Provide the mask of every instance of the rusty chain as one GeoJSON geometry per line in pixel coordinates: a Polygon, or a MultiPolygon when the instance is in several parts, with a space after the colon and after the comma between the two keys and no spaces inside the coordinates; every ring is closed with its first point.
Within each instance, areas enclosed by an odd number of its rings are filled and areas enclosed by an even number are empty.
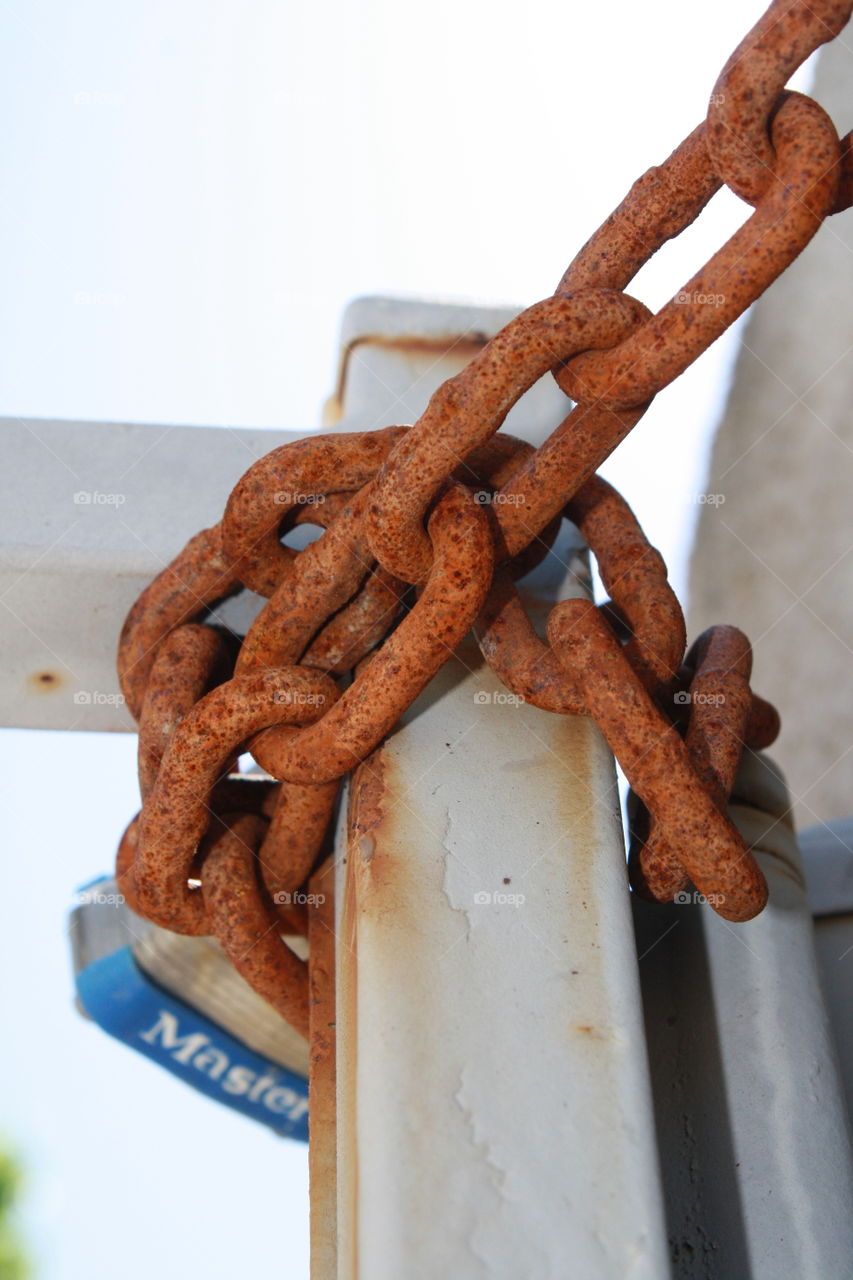
{"type": "Polygon", "coordinates": [[[723,333],[802,251],[827,216],[853,204],[852,146],[813,99],[783,90],[792,71],[847,24],[853,0],[775,0],[726,64],[714,88],[706,118],[663,163],[644,174],[571,263],[554,294],[516,317],[434,395],[415,426],[310,438],[275,449],[250,468],[232,491],[221,523],[196,535],[138,599],[124,625],[117,658],[121,687],[139,726],[140,811],[123,836],[116,865],[120,887],[135,910],[170,930],[216,936],[240,972],[292,1024],[307,1034],[309,973],[281,935],[308,931],[299,893],[319,855],[342,776],[372,752],[473,626],[486,662],[522,700],[557,713],[593,716],[633,787],[629,876],[635,890],[657,901],[672,900],[691,880],[728,920],[748,920],[763,908],[768,891],[759,867],[725,811],[743,746],[766,747],[779,732],[776,712],[750,691],[751,649],[734,627],[712,627],[685,656],[685,621],[663,564],[621,496],[594,473],[663,389],[723,333]],[[755,208],[748,220],[656,315],[624,291],[637,272],[665,242],[689,226],[724,183],[755,208]],[[552,610],[543,642],[525,613],[513,581],[547,553],[563,514],[575,522],[591,547],[611,599],[598,609],[587,599],[565,600],[552,610]],[[539,450],[498,432],[513,403],[548,371],[575,405],[539,450]],[[209,606],[247,587],[268,599],[241,642],[202,620],[209,606]],[[298,553],[281,543],[282,532],[299,522],[321,524],[323,535],[298,553]],[[236,774],[238,755],[248,749],[269,777],[236,774]],[[343,691],[332,677],[355,673],[343,691]],[[483,490],[502,499],[484,505],[483,490]]]}

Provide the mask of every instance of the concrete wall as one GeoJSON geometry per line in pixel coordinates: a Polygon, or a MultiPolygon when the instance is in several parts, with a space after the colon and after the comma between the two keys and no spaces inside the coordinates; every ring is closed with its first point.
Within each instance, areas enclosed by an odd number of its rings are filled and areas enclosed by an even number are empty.
{"type": "MultiPolygon", "coordinates": [[[[790,782],[799,827],[853,812],[853,383],[853,209],[826,222],[805,252],[755,306],[744,328],[731,396],[714,442],[706,491],[725,500],[703,506],[692,559],[689,622],[692,636],[713,622],[733,622],[747,632],[755,648],[755,688],[779,707],[783,720],[782,736],[773,751],[790,782]]],[[[839,39],[822,52],[813,93],[844,134],[853,123],[853,39],[839,39]]]]}

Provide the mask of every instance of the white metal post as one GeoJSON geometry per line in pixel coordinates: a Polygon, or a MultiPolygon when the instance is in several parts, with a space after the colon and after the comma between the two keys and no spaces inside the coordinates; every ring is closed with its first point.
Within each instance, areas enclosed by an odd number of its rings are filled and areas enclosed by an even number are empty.
{"type": "MultiPolygon", "coordinates": [[[[396,733],[355,773],[342,826],[336,879],[337,1256],[332,1270],[327,1246],[314,1250],[313,1280],[458,1277],[614,1280],[628,1275],[663,1280],[668,1273],[667,1249],[614,766],[602,739],[588,720],[553,716],[518,703],[489,672],[472,642],[466,642],[404,717],[396,733]]],[[[541,624],[555,600],[584,589],[588,575],[582,547],[566,529],[553,554],[524,582],[525,603],[541,624]]],[[[535,390],[548,412],[530,397],[507,428],[538,441],[546,432],[553,403],[547,381],[535,390]]],[[[312,1188],[319,1220],[329,1222],[330,1189],[320,1177],[312,1188]]],[[[426,376],[416,389],[426,399],[432,379],[426,376]]],[[[328,1123],[327,1098],[317,1097],[328,1123]]]]}
{"type": "MultiPolygon", "coordinates": [[[[0,723],[13,727],[133,731],[134,726],[119,694],[115,669],[116,644],[122,623],[133,601],[196,532],[219,521],[231,488],[248,467],[271,449],[304,433],[242,429],[2,418],[0,428],[7,463],[0,495],[0,639],[4,657],[0,678],[0,723]]],[[[357,300],[346,311],[337,392],[326,410],[334,431],[366,430],[415,420],[433,389],[460,369],[517,312],[506,309],[377,298],[357,300]],[[346,414],[341,418],[341,389],[346,383],[346,414]]],[[[512,411],[507,427],[559,422],[565,400],[549,380],[544,380],[512,411]]],[[[239,630],[263,602],[246,592],[218,608],[218,615],[239,630]]]]}
{"type": "Polygon", "coordinates": [[[800,837],[810,906],[815,920],[815,944],[823,987],[839,1058],[849,1117],[853,1118],[853,816],[810,827],[800,837]]]}
{"type": "MultiPolygon", "coordinates": [[[[492,1280],[647,1277],[662,1280],[669,1272],[614,767],[593,724],[514,704],[467,643],[403,720],[400,730],[357,771],[351,786],[350,837],[338,876],[338,1083],[339,1269],[341,1279],[454,1276],[492,1280]]],[[[570,543],[565,540],[530,592],[569,591],[570,543]]]]}
{"type": "Polygon", "coordinates": [[[842,1280],[853,1273],[853,1170],[845,1104],[829,1022],[818,979],[811,918],[784,780],[767,758],[747,753],[736,784],[731,816],[752,845],[770,888],[769,904],[757,919],[734,926],[697,903],[677,903],[662,909],[634,902],[657,1118],[676,1277],[724,1280],[742,1276],[754,1280],[842,1280]]]}
{"type": "MultiPolygon", "coordinates": [[[[380,1280],[384,1278],[666,1280],[672,1257],[677,1277],[841,1279],[853,1254],[850,1156],[839,1080],[818,982],[797,854],[772,775],[737,817],[762,856],[771,886],[770,908],[750,925],[730,927],[703,907],[637,908],[640,960],[635,953],[613,762],[593,724],[517,704],[486,668],[468,640],[354,778],[341,820],[337,860],[320,869],[311,886],[327,900],[312,922],[312,1280],[380,1280]]],[[[193,532],[218,520],[230,487],[255,458],[290,437],[281,433],[9,420],[1,425],[16,467],[0,517],[0,588],[5,606],[0,633],[8,659],[0,684],[4,723],[34,727],[131,729],[112,671],[116,636],[130,602],[193,532]]],[[[512,312],[366,299],[347,313],[339,380],[326,415],[336,430],[366,429],[415,419],[438,384],[461,367],[512,312]]],[[[540,624],[556,599],[589,588],[585,553],[566,527],[555,550],[523,584],[527,607],[540,624]]],[[[506,428],[537,443],[559,419],[566,404],[547,378],[514,409],[506,428]]],[[[239,626],[262,602],[250,596],[226,605],[223,615],[239,626]]]]}

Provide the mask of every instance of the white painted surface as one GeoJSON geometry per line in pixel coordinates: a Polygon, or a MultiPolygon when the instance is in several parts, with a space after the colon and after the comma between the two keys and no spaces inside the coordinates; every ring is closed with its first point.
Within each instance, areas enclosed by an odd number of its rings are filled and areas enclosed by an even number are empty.
{"type": "MultiPolygon", "coordinates": [[[[115,672],[115,652],[122,621],[139,593],[172,559],[192,535],[220,519],[229,492],[244,471],[268,451],[298,435],[260,430],[0,419],[0,436],[7,462],[0,499],[0,640],[5,657],[0,682],[0,715],[5,726],[78,730],[133,730],[133,723],[121,700],[115,672]]],[[[437,386],[464,367],[475,351],[515,313],[510,309],[380,298],[356,300],[343,316],[347,414],[331,428],[343,432],[414,421],[437,386]]],[[[548,376],[511,411],[506,427],[540,440],[562,419],[568,403],[548,376]]],[[[247,593],[219,608],[220,617],[239,628],[260,608],[260,598],[247,593]]]]}
{"type": "Polygon", "coordinates": [[[815,945],[823,987],[839,1059],[849,1118],[853,1118],[853,817],[808,828],[800,837],[810,905],[815,918],[815,945]]]}
{"type": "MultiPolygon", "coordinates": [[[[353,781],[354,818],[364,821],[361,783],[382,775],[384,820],[351,840],[347,861],[339,863],[338,1038],[339,1168],[348,1189],[340,1199],[340,1280],[433,1280],[437,1275],[475,1280],[625,1280],[663,1280],[669,1271],[613,758],[592,723],[513,704],[468,642],[408,713],[400,730],[363,766],[353,781]]],[[[539,569],[528,591],[541,602],[579,588],[566,566],[573,559],[565,533],[558,554],[539,569]]]]}
{"type": "Polygon", "coordinates": [[[662,911],[637,903],[639,950],[662,1157],[677,1280],[729,1280],[735,1276],[758,1280],[826,1280],[850,1276],[853,1256],[853,1169],[845,1104],[827,1010],[820,990],[811,919],[796,840],[785,816],[790,804],[784,782],[765,757],[756,757],[742,771],[736,794],[749,798],[749,770],[762,774],[762,795],[772,795],[769,815],[740,802],[731,807],[732,817],[751,843],[768,880],[771,895],[766,910],[754,920],[734,927],[702,906],[676,904],[662,911]]]}

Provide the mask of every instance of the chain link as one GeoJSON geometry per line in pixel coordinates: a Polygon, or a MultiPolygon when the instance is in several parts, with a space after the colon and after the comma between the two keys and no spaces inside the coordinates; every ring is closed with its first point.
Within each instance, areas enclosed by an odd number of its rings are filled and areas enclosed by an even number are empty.
{"type": "Polygon", "coordinates": [[[621,496],[594,473],[658,394],[720,336],[802,251],[827,216],[853,204],[852,148],[813,99],[783,90],[791,72],[849,21],[853,0],[776,0],[726,63],[712,95],[707,117],[662,164],[645,173],[571,263],[555,294],[516,316],[459,374],[440,387],[415,426],[310,438],[275,449],[246,472],[231,494],[221,523],[197,535],[142,594],[124,624],[118,658],[121,687],[140,728],[139,767],[143,807],[121,839],[116,873],[131,906],[165,928],[216,935],[243,976],[301,1031],[307,1031],[307,966],[282,942],[282,932],[307,932],[306,912],[294,903],[322,848],[340,778],[374,750],[472,626],[487,662],[514,694],[548,711],[593,716],[633,786],[629,876],[635,890],[657,901],[672,900],[691,880],[728,920],[749,920],[767,901],[764,876],[725,811],[742,749],[770,745],[778,731],[778,715],[749,689],[752,657],[748,639],[733,627],[715,627],[701,636],[684,660],[685,622],[662,561],[621,496]],[[724,182],[755,208],[746,222],[655,316],[624,290],[661,245],[689,226],[724,182]],[[564,600],[551,611],[545,644],[527,618],[514,582],[548,551],[564,514],[575,522],[591,547],[612,600],[598,609],[587,599],[564,600]],[[549,370],[575,405],[538,451],[498,431],[512,405],[549,370]],[[246,587],[268,599],[242,642],[202,620],[209,606],[246,587]],[[325,532],[299,553],[281,544],[282,531],[307,520],[325,532]],[[239,754],[248,749],[273,781],[233,773],[239,754]],[[331,677],[355,673],[343,691],[331,677]]]}

